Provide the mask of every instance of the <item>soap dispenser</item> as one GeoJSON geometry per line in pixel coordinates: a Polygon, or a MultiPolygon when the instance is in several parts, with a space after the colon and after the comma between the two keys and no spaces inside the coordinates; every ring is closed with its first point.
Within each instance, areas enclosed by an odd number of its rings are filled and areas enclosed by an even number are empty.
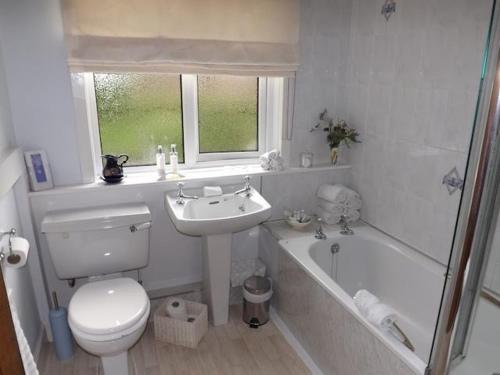
{"type": "Polygon", "coordinates": [[[170,159],[171,173],[174,174],[178,174],[178,154],[176,150],[176,144],[171,144],[171,150],[169,155],[170,159]]]}

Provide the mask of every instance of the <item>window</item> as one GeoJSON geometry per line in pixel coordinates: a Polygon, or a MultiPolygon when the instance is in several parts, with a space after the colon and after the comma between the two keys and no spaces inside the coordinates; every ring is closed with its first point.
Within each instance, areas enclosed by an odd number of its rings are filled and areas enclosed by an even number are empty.
{"type": "Polygon", "coordinates": [[[198,115],[199,137],[199,153],[258,151],[258,78],[245,77],[212,76],[200,75],[198,79],[198,115]]]}
{"type": "Polygon", "coordinates": [[[102,154],[119,154],[126,153],[129,157],[128,165],[149,165],[154,164],[157,145],[177,144],[180,162],[183,162],[182,106],[180,89],[181,84],[179,75],[156,74],[94,74],[94,83],[101,148],[102,154]]]}
{"type": "Polygon", "coordinates": [[[157,145],[163,145],[167,153],[171,144],[176,144],[180,162],[189,168],[200,163],[211,165],[218,163],[240,163],[245,159],[254,161],[265,151],[278,146],[283,108],[283,85],[285,78],[274,78],[216,75],[180,75],[161,73],[83,73],[74,75],[75,98],[81,95],[85,97],[87,121],[81,121],[90,124],[90,132],[79,132],[90,134],[89,145],[94,151],[93,161],[96,171],[101,169],[99,154],[127,154],[130,158],[126,166],[133,167],[154,165],[157,145]],[[78,79],[84,82],[78,89],[78,79]]]}

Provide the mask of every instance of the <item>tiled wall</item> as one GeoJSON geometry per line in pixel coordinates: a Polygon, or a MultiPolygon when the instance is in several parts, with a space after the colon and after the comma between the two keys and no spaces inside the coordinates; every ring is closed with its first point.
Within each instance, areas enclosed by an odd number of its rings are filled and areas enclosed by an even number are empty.
{"type": "Polygon", "coordinates": [[[353,0],[351,25],[348,82],[348,121],[361,131],[363,143],[354,147],[349,154],[353,167],[353,184],[364,198],[363,219],[382,230],[417,248],[443,263],[447,264],[460,194],[449,195],[441,182],[444,175],[456,166],[463,177],[472,127],[486,36],[492,4],[492,0],[428,0],[424,1],[398,0],[396,12],[387,22],[380,12],[382,1],[364,0],[353,0]]]}
{"type": "Polygon", "coordinates": [[[311,133],[310,129],[318,118],[319,113],[327,108],[332,115],[345,116],[341,111],[346,111],[347,98],[344,92],[346,77],[349,43],[351,0],[301,0],[300,51],[300,66],[296,79],[293,137],[290,147],[290,164],[298,166],[300,153],[305,151],[314,152],[314,164],[324,164],[329,162],[329,150],[324,131],[317,131],[311,133]]]}

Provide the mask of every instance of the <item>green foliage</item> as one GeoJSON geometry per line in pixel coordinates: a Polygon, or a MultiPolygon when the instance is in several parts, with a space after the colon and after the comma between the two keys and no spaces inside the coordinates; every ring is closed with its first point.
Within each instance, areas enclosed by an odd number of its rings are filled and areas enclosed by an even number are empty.
{"type": "Polygon", "coordinates": [[[327,140],[329,144],[330,148],[334,148],[339,147],[342,142],[348,147],[353,143],[361,143],[357,138],[359,134],[354,128],[350,128],[344,120],[340,120],[334,124],[333,120],[330,120],[328,127],[324,128],[324,131],[329,133],[327,135],[327,140]]]}

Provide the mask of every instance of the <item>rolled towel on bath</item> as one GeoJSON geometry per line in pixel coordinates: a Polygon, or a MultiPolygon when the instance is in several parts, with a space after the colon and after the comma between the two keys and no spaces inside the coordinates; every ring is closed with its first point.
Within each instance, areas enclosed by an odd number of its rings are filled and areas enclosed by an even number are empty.
{"type": "Polygon", "coordinates": [[[369,308],[368,313],[366,317],[370,322],[384,331],[390,331],[394,324],[397,320],[397,314],[395,310],[388,306],[382,303],[376,303],[369,308]]]}
{"type": "Polygon", "coordinates": [[[369,309],[374,305],[380,302],[378,298],[367,290],[365,289],[361,289],[356,292],[356,293],[353,298],[355,304],[359,311],[365,316],[369,315],[368,314],[369,309]]]}

